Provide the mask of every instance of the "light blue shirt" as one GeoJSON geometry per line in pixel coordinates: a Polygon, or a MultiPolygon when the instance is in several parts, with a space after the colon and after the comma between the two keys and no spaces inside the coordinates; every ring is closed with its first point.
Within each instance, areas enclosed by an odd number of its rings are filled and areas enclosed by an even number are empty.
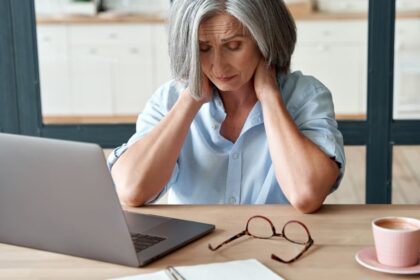
{"type": "MultiPolygon", "coordinates": [[[[254,106],[246,120],[239,137],[235,143],[224,138],[219,132],[226,115],[221,98],[215,89],[211,102],[203,105],[194,118],[170,180],[159,196],[168,191],[168,203],[177,204],[252,204],[289,203],[276,179],[267,141],[261,104],[259,100],[254,106]]],[[[331,191],[337,188],[344,172],[345,160],[342,135],[337,128],[331,92],[321,83],[313,77],[305,76],[300,72],[295,72],[290,74],[278,76],[281,94],[289,112],[300,131],[330,157],[334,159],[340,166],[340,173],[331,191]]],[[[147,103],[144,110],[139,116],[136,127],[136,132],[127,143],[115,149],[107,160],[110,169],[120,155],[129,147],[152,130],[174,105],[178,97],[186,86],[182,83],[173,80],[160,87],[147,103]]]]}

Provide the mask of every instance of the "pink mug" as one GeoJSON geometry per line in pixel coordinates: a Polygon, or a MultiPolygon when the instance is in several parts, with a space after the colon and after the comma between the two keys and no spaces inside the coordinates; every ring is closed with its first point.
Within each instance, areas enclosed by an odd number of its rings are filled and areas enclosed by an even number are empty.
{"type": "Polygon", "coordinates": [[[379,218],[372,221],[372,227],[376,253],[379,263],[389,266],[396,267],[407,267],[417,265],[419,260],[418,259],[420,247],[420,220],[414,218],[400,217],[382,217],[384,218],[379,218]]]}

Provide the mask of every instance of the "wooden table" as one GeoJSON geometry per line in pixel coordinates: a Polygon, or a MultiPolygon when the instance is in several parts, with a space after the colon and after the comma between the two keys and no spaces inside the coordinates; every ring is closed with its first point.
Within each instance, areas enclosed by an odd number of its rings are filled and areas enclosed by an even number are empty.
{"type": "Polygon", "coordinates": [[[386,216],[408,216],[420,219],[420,205],[326,205],[316,214],[300,214],[289,205],[215,206],[180,206],[155,205],[139,208],[128,208],[129,211],[188,219],[216,224],[216,230],[209,235],[143,268],[134,268],[25,248],[0,243],[0,279],[18,279],[22,278],[39,279],[101,279],[131,275],[155,271],[170,265],[188,265],[255,258],[286,279],[371,279],[418,279],[419,275],[399,276],[372,271],[361,266],[356,262],[354,256],[362,248],[373,245],[370,221],[377,217],[386,216]],[[270,259],[271,252],[281,256],[283,247],[287,242],[280,240],[260,240],[244,237],[215,252],[208,251],[207,243],[217,243],[243,230],[247,219],[256,214],[265,215],[271,219],[279,231],[287,220],[296,219],[306,223],[316,243],[303,257],[293,264],[282,264],[270,259]]]}

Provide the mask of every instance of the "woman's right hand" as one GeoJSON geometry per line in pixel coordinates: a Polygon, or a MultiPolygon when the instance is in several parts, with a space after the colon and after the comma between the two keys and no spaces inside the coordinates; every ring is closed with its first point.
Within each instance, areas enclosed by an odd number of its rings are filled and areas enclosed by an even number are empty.
{"type": "Polygon", "coordinates": [[[196,102],[200,104],[200,106],[211,101],[212,97],[212,85],[208,78],[203,74],[202,73],[201,88],[201,97],[199,98],[193,97],[190,92],[188,87],[188,90],[187,88],[188,93],[196,102]]]}
{"type": "Polygon", "coordinates": [[[204,74],[202,74],[201,85],[201,96],[200,100],[201,100],[203,104],[211,101],[213,93],[213,87],[210,81],[206,75],[204,74]]]}

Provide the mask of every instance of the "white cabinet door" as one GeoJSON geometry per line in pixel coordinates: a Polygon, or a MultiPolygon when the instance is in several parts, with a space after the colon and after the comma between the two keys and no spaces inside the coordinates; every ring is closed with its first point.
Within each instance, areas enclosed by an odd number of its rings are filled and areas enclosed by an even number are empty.
{"type": "Polygon", "coordinates": [[[139,23],[131,24],[124,24],[105,24],[45,25],[39,28],[39,52],[41,73],[42,101],[45,114],[62,115],[97,116],[128,115],[136,115],[143,110],[146,103],[157,88],[171,78],[166,25],[162,23],[150,24],[139,23]]]}
{"type": "Polygon", "coordinates": [[[119,30],[120,38],[124,34],[131,34],[131,44],[127,38],[124,43],[114,47],[114,54],[117,58],[113,66],[114,92],[114,114],[121,115],[136,115],[142,111],[149,97],[153,94],[154,86],[153,79],[154,75],[153,62],[153,49],[154,45],[152,39],[152,25],[148,24],[138,24],[127,26],[122,25],[119,30]]]}
{"type": "Polygon", "coordinates": [[[420,118],[420,42],[418,45],[412,44],[402,45],[397,51],[395,59],[394,88],[394,118],[420,118]]]}
{"type": "Polygon", "coordinates": [[[394,118],[405,119],[420,118],[420,39],[419,35],[420,25],[420,20],[416,19],[400,19],[396,21],[395,57],[394,67],[395,65],[394,78],[394,118]]]}
{"type": "Polygon", "coordinates": [[[119,55],[113,67],[114,89],[114,113],[118,115],[135,115],[142,111],[146,103],[154,91],[153,76],[153,66],[151,40],[145,39],[141,46],[139,45],[129,47],[121,48],[122,54],[119,55]]]}
{"type": "Polygon", "coordinates": [[[65,57],[49,55],[49,56],[44,57],[39,61],[41,97],[42,111],[43,116],[49,116],[72,115],[72,100],[68,67],[68,59],[65,57]]]}
{"type": "Polygon", "coordinates": [[[72,113],[72,102],[69,72],[69,59],[67,49],[67,30],[65,26],[44,26],[38,25],[37,30],[39,67],[41,94],[42,112],[44,116],[55,115],[68,115],[72,113]]]}
{"type": "Polygon", "coordinates": [[[164,83],[171,79],[170,62],[168,51],[168,40],[167,29],[166,25],[162,24],[156,24],[153,28],[153,40],[154,48],[153,46],[154,68],[154,84],[155,88],[157,88],[164,83]]]}
{"type": "Polygon", "coordinates": [[[292,60],[292,71],[301,70],[304,74],[313,76],[319,80],[329,88],[332,94],[335,107],[336,114],[345,115],[363,114],[366,112],[367,86],[367,21],[361,21],[339,20],[337,21],[307,21],[297,22],[298,41],[296,47],[292,60]]]}
{"type": "Polygon", "coordinates": [[[305,74],[311,75],[315,77],[328,87],[332,93],[336,114],[359,114],[365,112],[362,98],[366,98],[366,82],[365,84],[366,69],[365,56],[362,47],[358,46],[333,44],[334,43],[324,44],[302,44],[298,46],[292,59],[292,70],[300,70],[305,74]]]}
{"type": "Polygon", "coordinates": [[[154,87],[153,49],[152,24],[113,24],[107,25],[71,26],[70,40],[72,59],[72,72],[73,92],[75,108],[74,113],[82,115],[136,115],[142,110],[146,102],[153,93],[154,87]]]}
{"type": "Polygon", "coordinates": [[[111,55],[110,48],[105,46],[72,46],[71,53],[72,62],[71,67],[72,93],[74,106],[73,113],[77,115],[87,116],[92,115],[112,115],[113,111],[112,101],[113,83],[112,66],[114,58],[111,55]]]}

